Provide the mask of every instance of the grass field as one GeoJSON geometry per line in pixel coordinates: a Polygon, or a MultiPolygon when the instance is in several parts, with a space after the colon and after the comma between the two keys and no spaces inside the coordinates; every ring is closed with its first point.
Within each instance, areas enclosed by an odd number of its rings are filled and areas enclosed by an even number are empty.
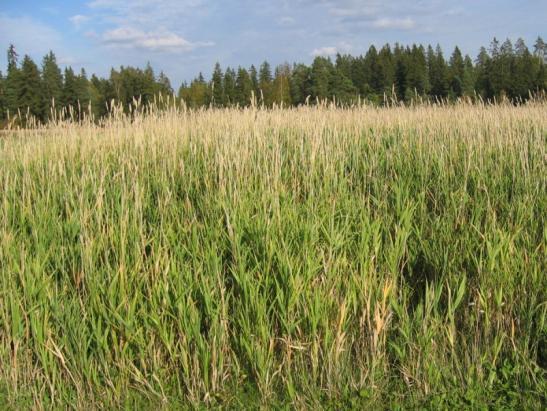
{"type": "Polygon", "coordinates": [[[117,114],[101,125],[60,123],[0,137],[0,407],[5,408],[110,408],[146,409],[195,407],[332,409],[543,408],[546,403],[547,334],[546,193],[547,103],[536,102],[518,107],[471,105],[336,109],[323,106],[281,110],[233,109],[190,112],[181,108],[130,118],[117,114]]]}

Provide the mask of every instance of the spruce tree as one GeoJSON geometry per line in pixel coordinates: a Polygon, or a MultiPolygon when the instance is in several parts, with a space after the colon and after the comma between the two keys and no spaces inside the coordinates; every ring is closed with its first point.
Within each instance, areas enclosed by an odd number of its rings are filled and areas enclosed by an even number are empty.
{"type": "Polygon", "coordinates": [[[237,104],[236,93],[236,74],[234,70],[229,67],[226,70],[223,81],[224,85],[224,106],[230,106],[237,104]]]}
{"type": "Polygon", "coordinates": [[[314,99],[323,100],[328,99],[332,97],[331,88],[331,78],[334,68],[330,59],[325,57],[316,57],[312,65],[311,76],[312,87],[311,88],[312,96],[314,99]]]}
{"type": "Polygon", "coordinates": [[[490,73],[492,69],[492,59],[488,53],[485,47],[481,47],[480,51],[477,57],[476,62],[475,68],[476,74],[476,90],[483,98],[488,99],[492,98],[494,94],[490,79],[491,78],[490,73]]]}
{"type": "Polygon", "coordinates": [[[52,50],[43,58],[42,65],[42,78],[44,101],[45,105],[44,110],[46,116],[50,116],[54,104],[56,109],[60,109],[62,104],[61,99],[63,84],[63,80],[61,71],[57,63],[56,57],[52,50]]]}
{"type": "Polygon", "coordinates": [[[253,92],[254,92],[255,97],[257,97],[259,93],[259,89],[258,74],[256,67],[252,64],[249,70],[249,74],[253,92]]]}
{"type": "Polygon", "coordinates": [[[395,66],[393,56],[390,45],[386,43],[382,48],[378,54],[378,62],[382,76],[383,92],[389,95],[391,93],[392,89],[395,79],[395,66]]]}
{"type": "Polygon", "coordinates": [[[298,64],[293,67],[291,78],[290,81],[291,98],[293,105],[302,105],[306,103],[306,99],[311,96],[312,91],[311,90],[312,83],[311,82],[311,68],[303,64],[298,64]]]}
{"type": "Polygon", "coordinates": [[[476,86],[476,73],[471,59],[467,54],[464,59],[464,69],[462,81],[462,88],[463,96],[471,97],[474,95],[476,86]]]}
{"type": "Polygon", "coordinates": [[[7,107],[6,108],[5,93],[5,80],[1,70],[0,71],[0,128],[2,128],[4,120],[5,120],[7,107]]]}
{"type": "Polygon", "coordinates": [[[456,46],[452,55],[449,62],[449,77],[450,95],[457,98],[462,96],[464,92],[464,79],[465,65],[464,61],[463,56],[459,48],[456,46]]]}
{"type": "Polygon", "coordinates": [[[261,102],[267,106],[270,106],[272,101],[271,95],[272,93],[272,76],[270,64],[265,60],[260,67],[258,80],[259,84],[258,83],[259,91],[260,95],[258,96],[261,102]]]}
{"type": "Polygon", "coordinates": [[[421,46],[413,45],[410,51],[407,51],[407,74],[406,78],[407,94],[412,95],[416,93],[421,96],[429,92],[429,80],[427,70],[427,63],[424,48],[421,46]]]}
{"type": "Polygon", "coordinates": [[[217,62],[215,65],[213,73],[211,82],[212,94],[212,102],[215,107],[220,107],[224,105],[224,96],[223,77],[223,73],[220,64],[217,62]]]}
{"type": "MultiPolygon", "coordinates": [[[[77,87],[77,79],[72,68],[70,67],[66,67],[64,73],[64,82],[61,97],[62,102],[64,107],[68,109],[76,110],[78,106],[77,87]]],[[[119,94],[117,97],[119,98],[119,94]]]]}
{"type": "Polygon", "coordinates": [[[7,52],[7,60],[8,64],[7,69],[7,74],[4,85],[5,91],[5,96],[6,116],[10,116],[12,118],[17,114],[19,106],[19,100],[20,90],[22,86],[21,77],[21,72],[18,66],[18,55],[13,45],[10,45],[7,52]]]}
{"type": "Polygon", "coordinates": [[[239,106],[244,107],[249,106],[251,101],[251,97],[253,90],[253,86],[250,75],[246,69],[239,67],[237,73],[236,83],[235,98],[236,102],[239,106]]]}
{"type": "Polygon", "coordinates": [[[21,67],[20,82],[21,80],[18,96],[18,105],[22,112],[28,112],[42,122],[44,119],[44,100],[42,92],[41,74],[38,67],[28,55],[25,55],[21,67]]]}
{"type": "Polygon", "coordinates": [[[430,45],[428,51],[428,66],[432,97],[437,98],[445,98],[448,94],[448,69],[440,45],[437,46],[434,52],[430,45]]]}
{"type": "Polygon", "coordinates": [[[357,88],[354,85],[350,78],[345,75],[341,70],[335,68],[330,77],[330,84],[331,96],[333,96],[338,104],[346,105],[355,102],[358,96],[359,92],[357,88]]]}

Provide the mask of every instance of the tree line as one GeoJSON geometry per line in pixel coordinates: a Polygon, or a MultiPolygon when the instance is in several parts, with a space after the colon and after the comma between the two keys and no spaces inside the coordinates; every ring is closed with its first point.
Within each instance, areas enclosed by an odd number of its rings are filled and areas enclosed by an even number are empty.
{"type": "MultiPolygon", "coordinates": [[[[516,101],[525,101],[532,94],[547,90],[547,46],[539,36],[531,51],[520,37],[514,44],[508,39],[501,44],[495,37],[488,48],[482,47],[474,61],[457,46],[447,60],[440,46],[404,45],[386,45],[378,49],[372,45],[364,55],[357,56],[337,54],[335,58],[317,56],[311,65],[301,64],[282,64],[273,69],[267,61],[258,66],[231,68],[224,69],[217,63],[209,80],[200,73],[195,79],[180,86],[176,97],[192,108],[206,107],[249,106],[253,97],[258,104],[291,106],[327,100],[348,104],[365,99],[376,104],[384,104],[386,99],[407,102],[417,99],[452,100],[463,97],[487,100],[506,98],[516,101]]],[[[159,95],[172,95],[174,91],[168,78],[163,72],[156,76],[149,63],[145,68],[123,67],[112,69],[108,78],[88,77],[84,69],[76,74],[70,66],[61,71],[53,51],[43,58],[41,68],[26,54],[21,62],[13,45],[8,48],[8,66],[5,76],[0,70],[0,123],[19,112],[30,113],[40,121],[45,121],[54,113],[65,108],[64,115],[82,116],[84,112],[99,118],[107,114],[113,103],[121,103],[127,111],[136,97],[145,105],[159,95]]]]}

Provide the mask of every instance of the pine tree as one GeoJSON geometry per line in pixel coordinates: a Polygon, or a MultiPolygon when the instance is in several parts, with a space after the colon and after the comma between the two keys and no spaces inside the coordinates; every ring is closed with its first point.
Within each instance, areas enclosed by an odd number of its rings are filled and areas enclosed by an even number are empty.
{"type": "Polygon", "coordinates": [[[61,71],[57,63],[56,57],[52,50],[43,58],[42,65],[42,78],[44,101],[45,105],[44,110],[46,116],[50,116],[54,104],[56,109],[60,109],[62,104],[61,99],[63,84],[63,79],[61,71]]]}

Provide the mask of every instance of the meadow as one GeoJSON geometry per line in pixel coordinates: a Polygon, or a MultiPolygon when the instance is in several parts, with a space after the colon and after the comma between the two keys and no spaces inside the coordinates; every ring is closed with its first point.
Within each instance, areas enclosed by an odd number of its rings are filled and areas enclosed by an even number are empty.
{"type": "Polygon", "coordinates": [[[0,135],[0,407],[5,408],[147,409],[196,408],[399,409],[503,408],[540,409],[546,405],[547,334],[546,193],[547,102],[531,101],[520,106],[472,104],[337,108],[325,105],[285,109],[237,108],[189,110],[180,105],[164,110],[135,106],[131,116],[118,111],[102,122],[51,121],[47,126],[0,135]]]}

